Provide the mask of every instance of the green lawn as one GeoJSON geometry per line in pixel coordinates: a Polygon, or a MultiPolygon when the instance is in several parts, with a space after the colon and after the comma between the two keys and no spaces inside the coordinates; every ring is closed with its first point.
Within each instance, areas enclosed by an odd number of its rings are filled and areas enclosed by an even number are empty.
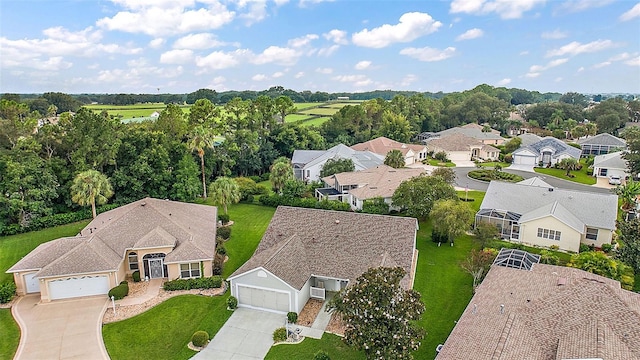
{"type": "Polygon", "coordinates": [[[429,165],[433,166],[448,167],[453,167],[457,166],[453,163],[451,162],[440,162],[439,160],[435,159],[428,159],[428,161],[429,165]]]}
{"type": "Polygon", "coordinates": [[[335,114],[340,109],[334,108],[314,108],[305,110],[297,112],[300,114],[316,115],[327,116],[331,116],[335,114]]]}
{"type": "Polygon", "coordinates": [[[272,347],[264,360],[299,359],[313,359],[315,353],[321,350],[326,351],[331,359],[351,359],[355,360],[362,359],[366,359],[364,353],[356,351],[345,344],[339,336],[331,334],[325,333],[320,340],[310,338],[306,338],[300,343],[295,345],[283,344],[272,347]]]}
{"type": "Polygon", "coordinates": [[[0,237],[0,283],[13,280],[13,275],[4,273],[19,260],[35,248],[42,243],[65,236],[74,236],[90,222],[88,220],[47,229],[4,237],[0,237]]]}
{"type": "Polygon", "coordinates": [[[589,185],[596,184],[597,180],[593,175],[587,175],[587,167],[584,161],[581,161],[582,169],[575,171],[571,171],[571,174],[575,177],[566,177],[566,170],[551,168],[534,168],[535,172],[543,174],[552,176],[566,180],[584,184],[589,185]]]}
{"type": "Polygon", "coordinates": [[[157,306],[133,318],[103,326],[103,339],[108,352],[111,359],[188,359],[196,353],[188,349],[187,345],[195,331],[206,330],[212,337],[223,325],[233,312],[226,310],[228,293],[223,296],[211,297],[195,295],[184,295],[171,298],[157,306]]]}
{"type": "Polygon", "coordinates": [[[19,343],[20,335],[19,327],[12,317],[10,309],[0,309],[0,360],[7,360],[12,359],[17,349],[19,343]]]}
{"type": "Polygon", "coordinates": [[[286,123],[302,121],[306,120],[311,118],[313,116],[306,114],[290,114],[286,116],[285,121],[286,123]]]}
{"type": "Polygon", "coordinates": [[[294,105],[298,110],[298,111],[310,108],[316,107],[322,105],[326,105],[326,103],[322,102],[311,102],[309,103],[294,103],[294,105]]]}
{"type": "MultiPolygon", "coordinates": [[[[99,113],[105,109],[110,115],[120,115],[125,119],[144,117],[147,117],[155,111],[159,113],[163,111],[167,106],[163,103],[144,103],[146,104],[122,105],[121,106],[115,105],[85,105],[85,107],[99,113]]],[[[191,105],[180,105],[181,108],[185,114],[189,113],[191,105]]]]}
{"type": "Polygon", "coordinates": [[[331,119],[331,117],[318,117],[308,120],[306,120],[300,123],[301,126],[319,126],[323,124],[325,122],[331,119]]]}

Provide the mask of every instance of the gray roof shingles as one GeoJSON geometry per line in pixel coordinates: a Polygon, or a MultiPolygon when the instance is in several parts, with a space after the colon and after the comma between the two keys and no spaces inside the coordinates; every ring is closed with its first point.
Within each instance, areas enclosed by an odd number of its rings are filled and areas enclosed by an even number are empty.
{"type": "Polygon", "coordinates": [[[577,148],[570,146],[563,142],[555,138],[551,137],[545,137],[539,141],[531,144],[527,146],[524,146],[514,151],[513,154],[516,154],[524,150],[528,150],[540,156],[542,149],[551,147],[550,148],[554,149],[554,153],[551,155],[554,159],[563,154],[566,154],[576,159],[579,159],[581,154],[581,150],[577,148]]]}
{"type": "Polygon", "coordinates": [[[578,140],[577,143],[581,145],[597,145],[612,146],[616,147],[625,148],[627,144],[625,140],[619,138],[607,133],[602,133],[597,135],[578,140]]]}
{"type": "Polygon", "coordinates": [[[251,259],[232,274],[231,278],[261,267],[269,271],[294,288],[299,290],[312,275],[331,277],[353,281],[370,267],[381,266],[383,261],[387,264],[392,263],[403,267],[412,278],[412,260],[414,255],[417,220],[413,218],[396,217],[324,210],[297,208],[280,206],[274,215],[259,245],[251,259]]]}

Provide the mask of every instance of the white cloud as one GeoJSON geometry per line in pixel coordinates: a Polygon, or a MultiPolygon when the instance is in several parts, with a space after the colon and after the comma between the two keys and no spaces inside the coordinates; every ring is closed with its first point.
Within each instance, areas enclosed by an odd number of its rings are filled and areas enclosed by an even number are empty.
{"type": "Polygon", "coordinates": [[[149,47],[154,48],[159,48],[165,43],[165,39],[161,38],[155,38],[149,42],[149,47]]]}
{"type": "Polygon", "coordinates": [[[619,19],[622,21],[627,21],[640,17],[640,3],[638,3],[635,5],[629,10],[621,15],[619,19]]]}
{"type": "Polygon", "coordinates": [[[503,19],[514,19],[521,18],[524,13],[539,5],[545,4],[546,0],[483,0],[453,0],[450,7],[450,13],[464,13],[478,15],[483,15],[491,13],[496,13],[503,19]]]}
{"type": "Polygon", "coordinates": [[[359,87],[370,85],[373,81],[364,75],[344,75],[334,76],[332,79],[336,81],[347,83],[352,83],[354,86],[359,87]]]}
{"type": "Polygon", "coordinates": [[[191,61],[193,57],[193,51],[186,49],[177,49],[175,50],[171,50],[163,53],[160,57],[160,62],[166,64],[182,64],[191,61]]]}
{"type": "Polygon", "coordinates": [[[267,0],[256,0],[248,1],[242,0],[237,2],[238,7],[241,9],[248,8],[247,12],[241,13],[238,18],[244,19],[246,24],[249,25],[259,22],[263,20],[267,17],[267,0]]]}
{"type": "Polygon", "coordinates": [[[333,73],[333,69],[331,68],[317,68],[315,71],[322,74],[329,74],[333,73]]]}
{"type": "Polygon", "coordinates": [[[363,60],[365,61],[360,61],[353,67],[357,70],[364,70],[370,67],[372,63],[371,61],[363,60]]]}
{"type": "Polygon", "coordinates": [[[540,36],[545,39],[560,39],[568,37],[568,33],[557,29],[552,31],[544,32],[540,36]]]}
{"type": "Polygon", "coordinates": [[[340,45],[335,44],[328,47],[325,47],[318,50],[318,55],[321,56],[327,57],[331,55],[340,48],[340,45]]]}
{"type": "Polygon", "coordinates": [[[604,62],[603,62],[593,65],[593,68],[596,69],[602,68],[608,66],[612,64],[610,61],[606,61],[604,62]]]}
{"type": "Polygon", "coordinates": [[[284,73],[279,71],[277,72],[276,72],[272,74],[272,78],[279,78],[285,75],[284,74],[284,73]]]}
{"type": "Polygon", "coordinates": [[[153,1],[142,1],[138,3],[132,0],[121,1],[117,0],[124,8],[132,11],[121,11],[112,17],[107,17],[100,19],[95,23],[100,27],[110,30],[116,30],[131,33],[144,33],[152,36],[181,34],[193,31],[217,29],[232,21],[236,14],[217,1],[207,1],[207,7],[193,8],[195,1],[185,1],[181,3],[168,0],[161,1],[157,3],[153,1]]]}
{"type": "Polygon", "coordinates": [[[335,44],[345,45],[349,43],[348,39],[347,38],[347,32],[342,30],[334,29],[325,34],[324,32],[323,37],[328,40],[337,43],[335,44]]]}
{"type": "Polygon", "coordinates": [[[620,61],[628,59],[633,56],[632,55],[626,52],[616,55],[612,56],[609,60],[610,61],[620,61]]]}
{"type": "Polygon", "coordinates": [[[294,78],[298,79],[303,77],[304,76],[304,72],[299,72],[295,74],[294,78]]]}
{"type": "Polygon", "coordinates": [[[239,50],[241,49],[231,52],[215,51],[204,57],[197,56],[195,60],[197,66],[210,69],[217,70],[233,67],[239,64],[241,59],[247,57],[251,57],[252,53],[248,50],[239,50]]]}
{"type": "Polygon", "coordinates": [[[568,62],[569,58],[562,58],[551,61],[545,65],[534,65],[530,67],[529,71],[535,73],[547,70],[551,68],[556,67],[567,62],[568,62]]]}
{"type": "Polygon", "coordinates": [[[416,59],[420,61],[431,62],[437,61],[441,61],[451,57],[455,54],[456,49],[453,47],[448,47],[443,50],[428,47],[420,48],[415,48],[414,47],[402,49],[400,52],[401,55],[405,55],[416,59]]]}
{"type": "Polygon", "coordinates": [[[375,48],[382,48],[394,43],[404,43],[412,41],[422,36],[427,35],[436,31],[442,26],[442,23],[433,19],[428,13],[410,12],[402,15],[399,20],[399,23],[395,25],[385,24],[379,27],[369,30],[365,29],[352,35],[352,41],[356,46],[375,48]]]}
{"type": "Polygon", "coordinates": [[[456,37],[456,41],[469,40],[481,37],[484,34],[482,30],[477,28],[473,28],[473,29],[468,30],[464,33],[456,37]]]}
{"type": "Polygon", "coordinates": [[[631,66],[640,66],[640,56],[636,56],[635,58],[630,59],[626,61],[624,61],[625,64],[631,66]]]}
{"type": "Polygon", "coordinates": [[[257,74],[250,78],[254,81],[264,81],[269,79],[268,76],[267,76],[263,74],[257,74]]]}
{"type": "Polygon", "coordinates": [[[94,31],[92,27],[88,27],[82,30],[77,32],[73,32],[66,29],[60,26],[56,27],[44,29],[42,33],[51,39],[61,40],[72,43],[95,42],[101,40],[102,36],[100,31],[94,31]]]}
{"type": "Polygon", "coordinates": [[[522,50],[519,54],[519,55],[524,56],[529,54],[529,51],[525,50],[523,52],[522,50]]]}
{"type": "Polygon", "coordinates": [[[586,69],[583,67],[579,67],[581,68],[578,68],[577,72],[582,72],[586,69]]]}
{"type": "Polygon", "coordinates": [[[568,0],[560,4],[557,12],[569,12],[573,13],[587,10],[591,8],[595,8],[605,6],[611,3],[614,0],[568,0]]]}
{"type": "Polygon", "coordinates": [[[308,35],[288,40],[288,45],[295,48],[302,47],[308,45],[314,40],[319,38],[318,35],[314,34],[306,34],[308,35]]]}
{"type": "Polygon", "coordinates": [[[535,78],[539,76],[541,74],[539,73],[534,73],[530,72],[526,74],[525,73],[525,77],[530,78],[535,78]]]}
{"type": "Polygon", "coordinates": [[[591,53],[600,51],[611,48],[617,46],[610,40],[598,40],[589,43],[583,44],[575,41],[556,49],[551,50],[547,52],[546,57],[550,57],[568,55],[574,56],[578,55],[582,53],[591,53]]]}
{"type": "Polygon", "coordinates": [[[560,82],[564,79],[562,77],[558,77],[554,79],[554,82],[560,82]]]}
{"type": "Polygon", "coordinates": [[[175,41],[173,45],[173,49],[186,49],[199,50],[212,48],[221,46],[226,44],[218,40],[213,34],[209,33],[198,33],[196,34],[190,34],[180,38],[175,41]]]}
{"type": "Polygon", "coordinates": [[[409,75],[404,76],[400,83],[400,86],[407,87],[405,86],[409,86],[418,80],[418,78],[416,75],[412,74],[407,74],[409,75]]]}
{"type": "Polygon", "coordinates": [[[496,86],[505,86],[511,83],[513,81],[509,78],[504,78],[496,83],[496,86]]]}
{"type": "Polygon", "coordinates": [[[266,49],[260,54],[255,57],[252,62],[255,64],[261,64],[274,63],[282,65],[294,65],[302,54],[302,53],[294,49],[275,46],[271,46],[266,49]]]}

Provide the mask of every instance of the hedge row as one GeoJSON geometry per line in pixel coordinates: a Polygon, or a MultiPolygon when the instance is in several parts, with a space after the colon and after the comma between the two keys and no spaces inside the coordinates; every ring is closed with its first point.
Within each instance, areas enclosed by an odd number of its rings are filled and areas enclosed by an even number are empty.
{"type": "Polygon", "coordinates": [[[347,203],[336,201],[330,201],[326,200],[318,201],[314,198],[296,198],[277,195],[273,195],[264,195],[260,197],[259,202],[264,205],[274,207],[282,205],[288,206],[308,208],[342,211],[349,211],[351,206],[347,203]]]}
{"type": "Polygon", "coordinates": [[[12,282],[5,282],[7,283],[0,284],[0,303],[7,303],[11,301],[15,295],[16,289],[16,285],[12,282]]]}
{"type": "Polygon", "coordinates": [[[196,289],[202,289],[219,288],[222,284],[222,276],[211,276],[213,277],[208,277],[188,279],[180,279],[164,282],[164,290],[169,291],[185,290],[196,289]]]}
{"type": "MultiPolygon", "coordinates": [[[[92,214],[90,207],[76,212],[62,213],[32,219],[27,226],[22,226],[18,224],[14,224],[3,226],[0,223],[0,236],[5,236],[43,229],[56,226],[63,225],[91,218],[92,214]]],[[[109,204],[97,208],[97,212],[100,213],[113,209],[119,206],[119,204],[109,204]]]]}

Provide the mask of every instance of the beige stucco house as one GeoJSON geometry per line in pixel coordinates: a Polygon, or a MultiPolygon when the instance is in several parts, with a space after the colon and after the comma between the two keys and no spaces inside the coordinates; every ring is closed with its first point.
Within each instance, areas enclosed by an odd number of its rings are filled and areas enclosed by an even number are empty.
{"type": "Polygon", "coordinates": [[[398,150],[403,154],[406,166],[416,163],[421,163],[427,156],[427,149],[425,145],[410,144],[406,144],[384,137],[379,137],[368,141],[350,146],[352,149],[360,151],[369,151],[384,157],[392,150],[398,150]]]}
{"type": "Polygon", "coordinates": [[[347,286],[371,267],[402,267],[407,274],[400,284],[406,289],[412,289],[417,257],[416,242],[417,220],[412,218],[279,206],[276,211],[256,250],[250,259],[229,277],[231,292],[238,300],[238,306],[282,313],[291,311],[299,313],[310,298],[325,299],[328,292],[335,292],[347,286]]]}
{"type": "Polygon", "coordinates": [[[141,278],[166,278],[171,279],[212,276],[212,262],[215,255],[215,246],[217,215],[215,207],[150,198],[146,198],[98,215],[76,237],[65,237],[41,244],[9,269],[6,273],[13,273],[18,295],[39,293],[43,302],[61,299],[107,294],[109,290],[135,271],[140,271],[141,278]]]}
{"type": "Polygon", "coordinates": [[[427,142],[427,150],[434,153],[443,152],[447,153],[447,158],[453,162],[460,161],[471,161],[476,159],[487,160],[496,160],[499,156],[500,150],[490,145],[485,144],[478,140],[461,133],[454,133],[438,138],[434,139],[427,142]]]}
{"type": "Polygon", "coordinates": [[[480,208],[476,215],[476,224],[480,222],[489,222],[497,226],[503,239],[530,245],[546,247],[556,246],[562,250],[578,252],[581,243],[601,248],[603,244],[610,244],[616,227],[617,207],[618,196],[614,194],[597,193],[555,188],[538,179],[533,178],[517,184],[495,181],[490,183],[480,208]]]}

